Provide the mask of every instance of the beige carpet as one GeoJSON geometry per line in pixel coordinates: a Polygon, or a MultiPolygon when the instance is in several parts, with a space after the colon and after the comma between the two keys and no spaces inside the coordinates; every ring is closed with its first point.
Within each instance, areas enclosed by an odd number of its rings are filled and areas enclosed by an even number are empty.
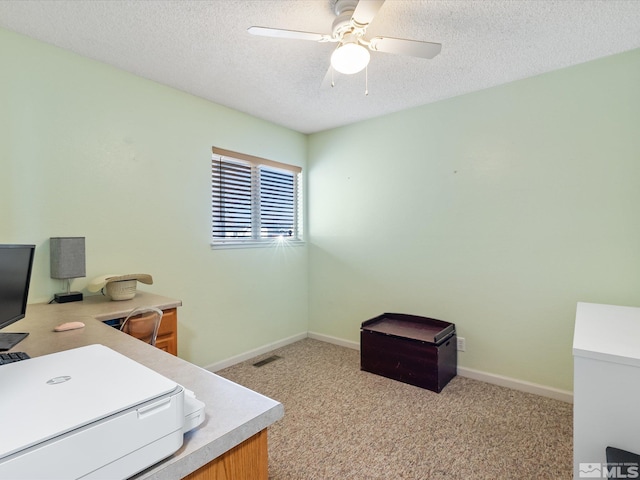
{"type": "Polygon", "coordinates": [[[456,376],[439,394],[359,370],[359,351],[310,339],[306,339],[215,373],[281,402],[285,410],[284,418],[269,428],[269,477],[274,480],[303,479],[549,479],[572,479],[572,405],[558,401],[456,376]],[[252,364],[275,354],[282,357],[259,368],[252,364]]]}

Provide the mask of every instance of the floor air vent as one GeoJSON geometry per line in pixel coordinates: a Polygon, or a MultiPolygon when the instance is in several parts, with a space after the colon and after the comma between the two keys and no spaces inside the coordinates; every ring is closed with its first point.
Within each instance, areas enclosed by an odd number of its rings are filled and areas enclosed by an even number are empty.
{"type": "Polygon", "coordinates": [[[280,356],[274,355],[273,355],[253,364],[253,366],[257,367],[261,367],[265,365],[281,358],[280,356]]]}

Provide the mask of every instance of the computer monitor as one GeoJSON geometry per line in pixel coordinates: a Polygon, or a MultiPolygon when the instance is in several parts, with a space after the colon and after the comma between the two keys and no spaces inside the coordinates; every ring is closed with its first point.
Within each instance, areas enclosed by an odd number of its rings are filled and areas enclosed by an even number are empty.
{"type": "MultiPolygon", "coordinates": [[[[35,245],[14,245],[0,244],[0,329],[5,327],[25,317],[35,249],[35,245]]],[[[0,332],[0,351],[10,349],[26,337],[29,333],[0,332]]]]}

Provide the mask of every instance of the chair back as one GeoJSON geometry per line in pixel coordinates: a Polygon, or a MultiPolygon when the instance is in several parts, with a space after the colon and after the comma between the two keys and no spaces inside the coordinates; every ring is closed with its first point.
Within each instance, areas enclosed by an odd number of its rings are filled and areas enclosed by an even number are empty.
{"type": "Polygon", "coordinates": [[[121,324],[120,330],[151,345],[155,346],[157,336],[163,313],[160,309],[153,307],[138,307],[131,311],[121,324]]]}

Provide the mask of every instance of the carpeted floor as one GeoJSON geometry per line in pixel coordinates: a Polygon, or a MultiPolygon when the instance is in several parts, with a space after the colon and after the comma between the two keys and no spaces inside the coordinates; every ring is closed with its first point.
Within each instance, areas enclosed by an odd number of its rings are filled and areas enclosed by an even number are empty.
{"type": "Polygon", "coordinates": [[[281,402],[285,410],[284,418],[269,428],[269,477],[274,480],[307,479],[417,479],[533,479],[572,479],[572,405],[558,401],[456,376],[439,394],[359,370],[359,351],[311,339],[306,339],[215,373],[281,402]],[[276,354],[281,358],[257,368],[252,364],[276,354]]]}

